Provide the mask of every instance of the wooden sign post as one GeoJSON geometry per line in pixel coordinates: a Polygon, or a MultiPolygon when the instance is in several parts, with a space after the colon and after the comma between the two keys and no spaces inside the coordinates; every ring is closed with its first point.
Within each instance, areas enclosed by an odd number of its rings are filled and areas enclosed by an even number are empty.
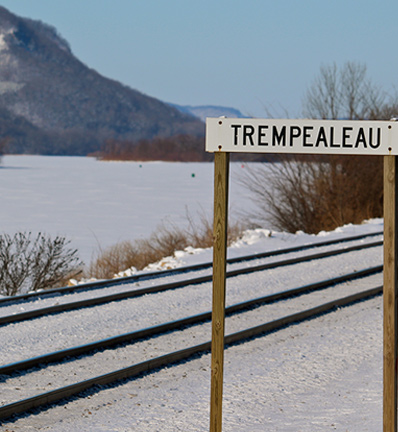
{"type": "Polygon", "coordinates": [[[390,121],[354,121],[246,119],[208,118],[206,122],[206,150],[215,153],[214,210],[213,288],[212,340],[210,427],[210,432],[222,432],[222,412],[225,308],[228,196],[229,152],[256,153],[334,154],[347,155],[384,155],[384,264],[383,315],[384,319],[383,344],[383,432],[397,432],[398,306],[398,233],[398,218],[397,214],[398,200],[398,123],[390,121]]]}
{"type": "Polygon", "coordinates": [[[211,419],[210,428],[210,432],[221,432],[222,428],[222,406],[223,384],[224,346],[225,298],[226,276],[227,227],[228,215],[228,191],[229,169],[229,153],[215,153],[214,204],[214,229],[213,233],[214,237],[213,262],[213,295],[212,318],[212,353],[211,376],[211,398],[210,415],[211,419]]]}
{"type": "Polygon", "coordinates": [[[384,279],[383,294],[383,324],[384,330],[383,357],[384,361],[383,372],[383,432],[397,432],[397,337],[398,333],[397,328],[397,271],[397,228],[397,194],[398,190],[397,185],[398,173],[397,156],[384,156],[384,163],[384,262],[383,275],[384,279]]]}

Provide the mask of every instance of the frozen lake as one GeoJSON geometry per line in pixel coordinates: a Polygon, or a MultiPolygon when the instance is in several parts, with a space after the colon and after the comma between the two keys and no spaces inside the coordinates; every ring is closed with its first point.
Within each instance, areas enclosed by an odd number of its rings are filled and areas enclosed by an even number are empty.
{"type": "MultiPolygon", "coordinates": [[[[87,265],[90,261],[94,251],[100,247],[104,248],[121,241],[148,237],[160,223],[172,222],[179,226],[187,226],[187,210],[194,219],[200,212],[212,219],[214,163],[118,162],[101,162],[93,158],[77,157],[17,156],[3,156],[0,168],[0,191],[1,197],[0,216],[1,232],[11,235],[17,231],[44,232],[53,235],[63,235],[72,241],[72,247],[79,249],[79,255],[87,265]]],[[[246,165],[232,162],[230,186],[230,216],[233,218],[252,205],[244,189],[236,181],[240,172],[246,165]]]]}

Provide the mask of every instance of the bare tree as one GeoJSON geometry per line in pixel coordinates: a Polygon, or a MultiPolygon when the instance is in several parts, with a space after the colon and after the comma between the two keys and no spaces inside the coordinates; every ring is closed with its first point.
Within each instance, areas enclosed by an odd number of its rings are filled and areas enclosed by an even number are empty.
{"type": "Polygon", "coordinates": [[[306,155],[278,163],[270,164],[258,164],[245,170],[239,180],[242,184],[246,186],[257,204],[258,211],[250,213],[250,219],[256,224],[294,233],[298,231],[303,231],[307,233],[318,233],[323,230],[331,230],[348,223],[354,223],[358,224],[367,219],[377,217],[382,217],[383,211],[383,191],[382,158],[373,156],[340,156],[321,159],[315,156],[306,155]]]}
{"type": "Polygon", "coordinates": [[[257,164],[245,170],[238,180],[247,188],[253,197],[259,211],[252,212],[249,216],[254,224],[263,225],[284,231],[293,232],[300,230],[307,232],[313,232],[312,220],[317,219],[320,208],[320,201],[322,197],[311,190],[314,174],[313,170],[318,169],[312,164],[305,164],[292,160],[287,160],[279,163],[265,164],[257,164]]]}
{"type": "Polygon", "coordinates": [[[354,62],[346,62],[340,70],[335,63],[331,65],[321,67],[319,75],[316,77],[307,91],[304,99],[303,110],[305,116],[310,118],[331,119],[347,119],[351,120],[376,119],[390,119],[384,117],[387,113],[386,107],[393,105],[397,98],[394,96],[390,97],[371,81],[367,76],[367,69],[366,65],[354,62]]]}
{"type": "Polygon", "coordinates": [[[29,246],[30,240],[24,233],[17,233],[12,237],[6,234],[0,236],[0,293],[4,295],[16,295],[23,285],[29,273],[30,259],[27,250],[29,246]]]}
{"type": "Polygon", "coordinates": [[[31,283],[30,290],[35,291],[39,289],[55,287],[58,283],[65,284],[65,279],[74,277],[82,271],[79,269],[80,261],[77,255],[77,250],[69,249],[68,246],[70,242],[63,237],[57,236],[54,239],[41,233],[39,233],[32,244],[30,260],[31,264],[31,270],[30,275],[31,283]]]}
{"type": "Polygon", "coordinates": [[[306,98],[304,104],[304,110],[305,116],[312,118],[331,119],[337,119],[341,114],[341,92],[340,83],[338,77],[338,70],[335,63],[330,66],[322,66],[319,75],[316,77],[311,86],[307,91],[306,98]]]}
{"type": "Polygon", "coordinates": [[[39,233],[33,240],[31,233],[20,232],[12,236],[6,234],[0,235],[0,294],[10,296],[29,291],[54,287],[65,282],[68,277],[72,278],[81,272],[80,268],[82,264],[77,255],[77,251],[72,249],[68,248],[69,242],[65,238],[57,236],[54,240],[45,234],[39,233]]]}
{"type": "MultiPolygon", "coordinates": [[[[245,170],[247,174],[240,181],[246,185],[256,201],[260,210],[257,214],[263,216],[257,222],[270,224],[272,227],[292,232],[303,230],[309,233],[316,233],[322,230],[330,230],[347,223],[359,223],[365,219],[382,216],[383,181],[382,174],[382,159],[377,157],[353,156],[348,158],[339,155],[318,157],[306,155],[295,159],[285,160],[273,165],[265,164],[263,168],[258,167],[251,170],[245,170]]],[[[388,95],[367,78],[366,66],[353,62],[347,62],[340,70],[335,63],[329,66],[323,66],[306,93],[303,109],[306,117],[323,119],[376,120],[388,120],[398,114],[398,98],[396,94],[388,95]]]]}

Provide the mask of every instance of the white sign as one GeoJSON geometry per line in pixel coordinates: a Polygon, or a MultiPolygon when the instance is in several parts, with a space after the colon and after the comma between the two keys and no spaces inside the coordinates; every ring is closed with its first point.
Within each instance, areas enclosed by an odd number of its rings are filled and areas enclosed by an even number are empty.
{"type": "Polygon", "coordinates": [[[206,151],[213,152],[276,153],[319,154],[375,155],[398,155],[398,122],[390,121],[301,120],[283,119],[246,119],[224,118],[206,118],[206,151]]]}

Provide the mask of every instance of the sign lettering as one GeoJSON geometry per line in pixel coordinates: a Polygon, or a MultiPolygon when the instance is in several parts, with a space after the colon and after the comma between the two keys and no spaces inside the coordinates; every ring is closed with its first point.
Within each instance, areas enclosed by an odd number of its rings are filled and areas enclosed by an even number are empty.
{"type": "Polygon", "coordinates": [[[348,154],[394,155],[398,153],[397,144],[394,149],[392,142],[398,143],[398,124],[391,121],[349,121],[339,120],[335,121],[321,120],[288,120],[208,118],[206,124],[206,150],[210,152],[222,151],[227,152],[268,153],[348,154]]]}

